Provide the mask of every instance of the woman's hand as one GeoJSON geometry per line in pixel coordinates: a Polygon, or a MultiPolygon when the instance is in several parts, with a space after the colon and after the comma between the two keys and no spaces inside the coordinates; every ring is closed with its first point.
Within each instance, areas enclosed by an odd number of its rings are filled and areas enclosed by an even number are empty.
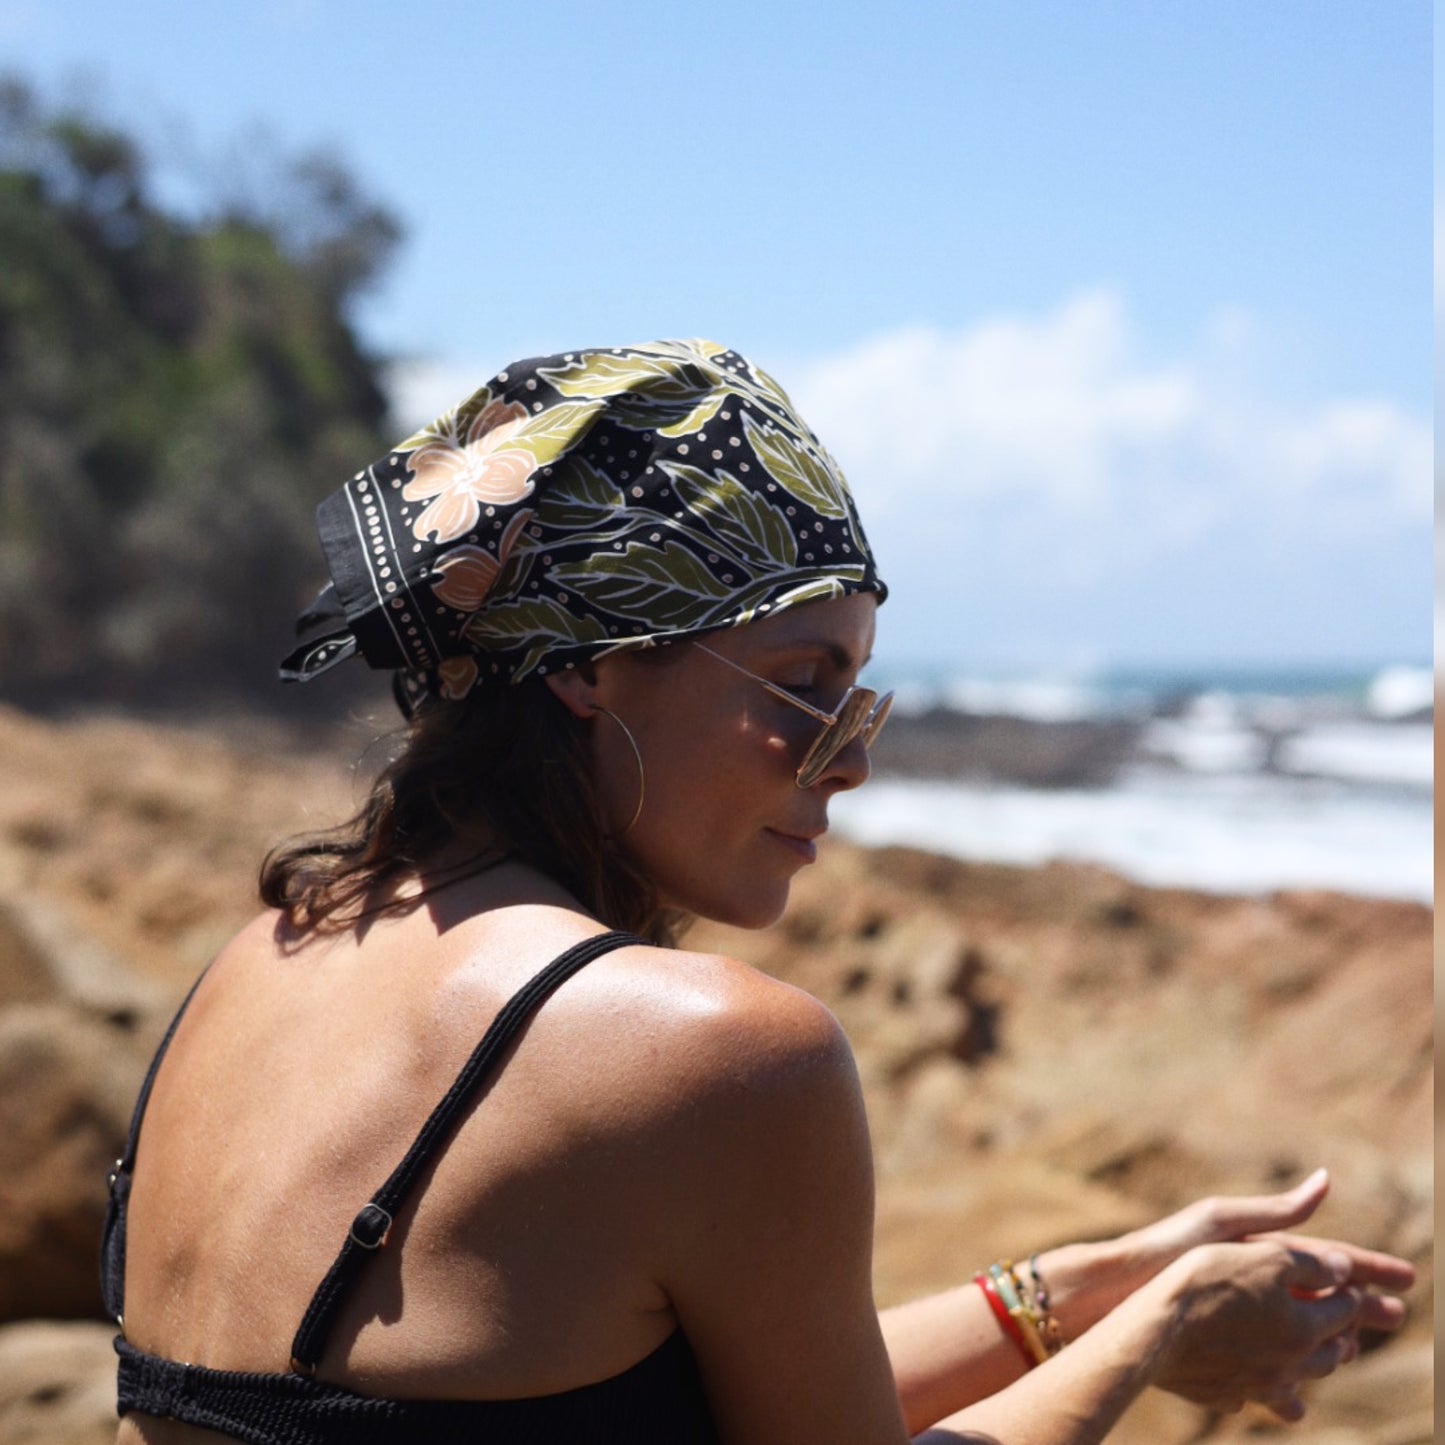
{"type": "MultiPolygon", "coordinates": [[[[1104,1243],[1065,1246],[1041,1255],[1038,1269],[1051,1292],[1066,1338],[1074,1338],[1187,1251],[1206,1245],[1272,1238],[1303,1251],[1336,1253],[1350,1262],[1346,1283],[1359,1290],[1408,1288],[1414,1281],[1414,1268],[1403,1259],[1341,1241],[1306,1239],[1288,1232],[1310,1218],[1329,1190],[1328,1174],[1322,1168],[1291,1190],[1269,1195],[1206,1198],[1141,1229],[1104,1243]]],[[[1359,1328],[1393,1331],[1404,1321],[1404,1304],[1390,1295],[1365,1294],[1362,1299],[1359,1328]]]]}
{"type": "MultiPolygon", "coordinates": [[[[1358,1329],[1393,1330],[1403,1322],[1405,1311],[1400,1299],[1368,1291],[1406,1289],[1414,1280],[1414,1269],[1404,1260],[1342,1242],[1307,1239],[1287,1232],[1312,1216],[1328,1189],[1328,1177],[1320,1170],[1294,1189],[1269,1196],[1209,1198],[1115,1240],[1055,1248],[1038,1256],[1038,1270],[1066,1341],[1075,1341],[1180,1260],[1201,1248],[1266,1242],[1310,1256],[1343,1261],[1341,1283],[1356,1294],[1355,1315],[1339,1342],[1307,1362],[1302,1374],[1320,1373],[1355,1355],[1358,1329]]],[[[969,1284],[886,1311],[881,1321],[905,1413],[913,1429],[1006,1388],[1024,1369],[1018,1349],[1001,1333],[978,1287],[969,1284]]],[[[1282,1375],[1271,1391],[1260,1385],[1250,1396],[1272,1404],[1285,1419],[1297,1417],[1297,1381],[1285,1383],[1282,1375]]],[[[1218,1350],[1196,1363],[1210,1389],[1224,1393],[1228,1371],[1218,1350]]],[[[1204,1388],[1181,1360],[1160,1384],[1181,1394],[1204,1388]]],[[[1174,1303],[1167,1299],[1150,1304],[1173,1319],[1174,1303]]]]}
{"type": "Polygon", "coordinates": [[[1285,1420],[1298,1420],[1305,1412],[1298,1390],[1305,1381],[1327,1375],[1358,1352],[1357,1331],[1363,1321],[1364,1293],[1348,1282],[1356,1265],[1349,1254],[1332,1246],[1307,1250],[1275,1238],[1246,1243],[1207,1244],[1191,1249],[1160,1276],[1155,1287],[1171,1291],[1177,1313],[1171,1337],[1153,1383],[1213,1410],[1234,1411],[1249,1401],[1264,1403],[1285,1420]]]}
{"type": "Polygon", "coordinates": [[[1216,1412],[1235,1410],[1250,1401],[1263,1402],[1289,1421],[1302,1416],[1301,1383],[1328,1373],[1353,1351],[1363,1292],[1346,1282],[1356,1264],[1342,1251],[1299,1249],[1273,1238],[1247,1242],[1209,1243],[1188,1249],[1070,1346],[996,1394],[966,1407],[918,1440],[1012,1441],[1016,1445],[1097,1445],[1144,1386],[1159,1385],[1216,1412]]]}

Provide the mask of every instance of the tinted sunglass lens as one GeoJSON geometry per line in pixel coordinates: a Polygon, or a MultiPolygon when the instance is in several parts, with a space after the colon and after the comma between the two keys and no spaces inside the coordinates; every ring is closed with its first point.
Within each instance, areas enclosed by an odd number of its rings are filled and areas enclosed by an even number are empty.
{"type": "Polygon", "coordinates": [[[894,694],[890,692],[877,701],[866,721],[864,732],[865,746],[871,747],[887,720],[894,702],[894,694]]]}
{"type": "Polygon", "coordinates": [[[839,753],[861,734],[865,734],[865,742],[869,741],[878,728],[869,726],[877,696],[869,690],[861,689],[851,693],[844,703],[833,726],[824,729],[803,761],[797,776],[798,786],[806,788],[816,783],[839,753]]]}

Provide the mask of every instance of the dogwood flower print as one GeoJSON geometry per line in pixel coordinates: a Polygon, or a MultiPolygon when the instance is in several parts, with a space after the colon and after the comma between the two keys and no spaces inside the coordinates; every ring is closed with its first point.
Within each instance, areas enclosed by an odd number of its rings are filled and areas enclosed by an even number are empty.
{"type": "Polygon", "coordinates": [[[532,509],[521,509],[511,519],[501,537],[495,555],[484,548],[468,544],[457,548],[438,562],[432,586],[433,593],[438,600],[461,612],[476,612],[487,599],[501,570],[508,560],[533,513],[532,509]]]}
{"type": "Polygon", "coordinates": [[[412,524],[413,535],[421,541],[449,542],[475,527],[483,505],[509,505],[523,499],[533,488],[532,476],[539,464],[528,449],[499,450],[527,420],[528,412],[521,403],[492,402],[473,419],[463,439],[450,435],[432,438],[407,456],[406,465],[412,476],[401,491],[406,500],[430,502],[412,524]]]}
{"type": "Polygon", "coordinates": [[[475,683],[479,674],[477,663],[472,657],[454,657],[443,661],[438,669],[441,696],[450,701],[459,701],[465,698],[475,683]]]}
{"type": "Polygon", "coordinates": [[[474,612],[482,605],[489,593],[500,570],[499,560],[485,549],[471,544],[459,547],[440,561],[435,575],[441,579],[433,582],[432,590],[438,600],[459,611],[474,612]]]}

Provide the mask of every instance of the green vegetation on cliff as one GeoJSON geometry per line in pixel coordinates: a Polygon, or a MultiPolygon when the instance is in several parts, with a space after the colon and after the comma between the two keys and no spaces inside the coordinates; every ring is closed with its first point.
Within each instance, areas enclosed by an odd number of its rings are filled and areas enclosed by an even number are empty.
{"type": "Polygon", "coordinates": [[[317,501],[389,442],[378,361],[366,354],[351,325],[350,306],[382,270],[400,231],[335,162],[317,156],[279,166],[264,204],[217,198],[199,218],[174,215],[158,204],[147,160],[134,140],[85,116],[49,110],[18,80],[0,82],[0,551],[0,697],[39,707],[94,701],[138,705],[275,700],[274,662],[290,643],[290,622],[322,579],[311,519],[317,501]]]}

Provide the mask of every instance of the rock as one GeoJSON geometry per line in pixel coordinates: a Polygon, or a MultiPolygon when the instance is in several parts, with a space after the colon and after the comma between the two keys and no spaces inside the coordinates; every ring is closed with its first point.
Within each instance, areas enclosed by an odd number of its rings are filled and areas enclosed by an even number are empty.
{"type": "Polygon", "coordinates": [[[52,997],[57,989],[45,955],[18,915],[18,911],[10,900],[0,899],[0,1008],[13,1003],[35,1001],[52,997]]]}
{"type": "Polygon", "coordinates": [[[9,1003],[64,999],[124,1029],[135,1029],[164,1008],[170,992],[154,982],[137,977],[108,951],[68,923],[61,909],[12,887],[0,890],[0,1009],[9,1003]]]}
{"type": "Polygon", "coordinates": [[[102,1313],[98,1279],[99,1236],[106,1203],[108,1169],[124,1143],[131,1108],[143,1077],[144,1063],[129,1033],[67,1003],[15,1004],[0,1014],[0,1321],[35,1316],[95,1319],[102,1313]]]}
{"type": "Polygon", "coordinates": [[[15,1445],[113,1445],[116,1433],[116,1358],[112,1346],[113,1328],[99,1323],[30,1321],[0,1326],[0,1441],[15,1445]]]}
{"type": "Polygon", "coordinates": [[[163,1021],[168,990],[136,977],[108,952],[71,925],[58,906],[28,895],[13,885],[0,896],[0,1321],[38,1315],[60,1318],[96,1316],[100,1313],[96,1260],[109,1166],[123,1145],[130,1108],[163,1021]]]}
{"type": "MultiPolygon", "coordinates": [[[[879,1180],[875,1290],[883,1303],[952,1284],[987,1260],[1070,1239],[1116,1234],[1207,1193],[1278,1188],[1324,1162],[1335,1179],[1318,1228],[1411,1257],[1422,1272],[1408,1329],[1311,1391],[1311,1417],[1296,1438],[1333,1445],[1422,1445],[1428,1428],[1433,1261],[1431,912],[1421,906],[1302,891],[1252,899],[1143,887],[1099,868],[1059,864],[1033,869],[962,863],[907,849],[862,850],[831,842],[797,880],[787,918],[764,935],[698,925],[686,944],[733,953],[819,996],[837,1013],[855,1046],[874,1138],[879,1180]]],[[[96,1258],[105,1179],[155,1038],[202,962],[253,911],[256,862],[277,838],[344,817],[352,797],[341,762],[110,719],[53,726],[0,707],[0,1319],[22,1312],[87,1315],[99,1311],[96,1258]]],[[[1121,1445],[1177,1445],[1274,1433],[1256,1413],[1216,1420],[1173,1398],[1151,1391],[1109,1438],[1121,1445]]],[[[73,1438],[34,1417],[0,1414],[0,1441],[73,1438]]],[[[78,1356],[58,1374],[82,1394],[89,1366],[78,1356]]],[[[110,1441],[113,1365],[105,1332],[106,1429],[110,1441]]],[[[12,1379],[5,1341],[28,1338],[0,1328],[0,1381],[12,1379]]]]}
{"type": "Polygon", "coordinates": [[[954,780],[981,779],[1011,782],[1037,788],[1091,788],[1107,786],[1133,757],[1143,726],[1134,720],[1051,720],[956,712],[946,707],[935,707],[914,715],[895,710],[873,754],[879,774],[954,780]]]}

